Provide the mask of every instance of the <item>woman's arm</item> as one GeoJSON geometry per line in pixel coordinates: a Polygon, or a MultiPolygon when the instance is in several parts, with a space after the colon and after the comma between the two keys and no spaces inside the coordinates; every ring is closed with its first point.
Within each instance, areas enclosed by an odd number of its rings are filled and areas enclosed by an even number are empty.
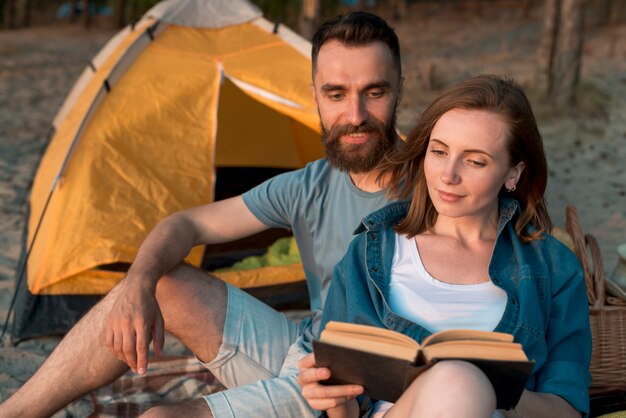
{"type": "Polygon", "coordinates": [[[505,411],[505,418],[520,418],[524,417],[543,418],[552,418],[557,417],[570,418],[581,418],[581,413],[577,411],[567,402],[558,396],[551,394],[533,392],[525,390],[522,395],[518,404],[514,409],[505,411]]]}
{"type": "Polygon", "coordinates": [[[546,319],[545,338],[547,355],[545,362],[537,372],[534,393],[523,393],[530,399],[521,398],[519,409],[533,411],[525,413],[526,416],[575,416],[586,415],[589,410],[589,387],[591,376],[589,372],[592,344],[587,297],[582,269],[575,255],[559,243],[554,243],[554,239],[548,237],[542,244],[548,249],[543,253],[549,268],[549,315],[546,319]]]}

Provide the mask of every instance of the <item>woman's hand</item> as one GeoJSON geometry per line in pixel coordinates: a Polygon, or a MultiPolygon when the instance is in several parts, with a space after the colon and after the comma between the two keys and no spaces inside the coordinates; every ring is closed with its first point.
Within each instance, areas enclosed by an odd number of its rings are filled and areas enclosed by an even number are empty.
{"type": "Polygon", "coordinates": [[[331,377],[329,368],[316,368],[314,354],[311,353],[302,358],[299,362],[299,371],[298,382],[302,388],[302,394],[312,408],[323,411],[327,411],[329,417],[333,418],[344,417],[358,417],[358,412],[359,408],[355,398],[363,393],[363,387],[358,385],[337,385],[325,386],[318,383],[331,377]]]}

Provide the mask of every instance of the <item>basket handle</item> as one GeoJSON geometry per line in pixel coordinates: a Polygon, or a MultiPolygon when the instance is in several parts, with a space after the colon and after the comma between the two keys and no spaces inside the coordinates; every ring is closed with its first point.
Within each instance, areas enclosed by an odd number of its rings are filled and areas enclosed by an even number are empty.
{"type": "Polygon", "coordinates": [[[598,243],[595,237],[590,234],[585,234],[585,242],[587,247],[590,251],[592,261],[593,273],[593,277],[596,299],[593,305],[594,308],[598,309],[604,306],[606,301],[605,279],[605,275],[601,251],[598,243]]]}
{"type": "Polygon", "coordinates": [[[605,291],[603,265],[598,244],[594,237],[588,234],[583,235],[579,217],[575,206],[571,205],[566,207],[566,229],[568,233],[572,238],[574,245],[574,252],[582,265],[587,295],[589,304],[596,308],[603,306],[605,301],[605,291]],[[591,251],[593,264],[589,261],[588,244],[591,251]]]}

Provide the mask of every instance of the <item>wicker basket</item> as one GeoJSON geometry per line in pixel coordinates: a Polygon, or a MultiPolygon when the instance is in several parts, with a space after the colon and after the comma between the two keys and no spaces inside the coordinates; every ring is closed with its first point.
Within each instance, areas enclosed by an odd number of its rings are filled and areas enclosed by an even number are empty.
{"type": "Polygon", "coordinates": [[[607,296],[605,288],[605,273],[599,246],[595,238],[589,234],[583,234],[577,212],[574,206],[567,206],[566,211],[566,228],[573,241],[574,251],[583,267],[590,312],[590,320],[593,344],[591,363],[592,387],[615,387],[626,388],[626,301],[612,296],[607,296]]]}

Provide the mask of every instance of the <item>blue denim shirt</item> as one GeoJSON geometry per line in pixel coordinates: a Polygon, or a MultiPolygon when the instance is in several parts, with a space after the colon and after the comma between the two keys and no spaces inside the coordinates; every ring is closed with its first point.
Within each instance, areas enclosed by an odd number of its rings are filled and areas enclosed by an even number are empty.
{"type": "MultiPolygon", "coordinates": [[[[574,254],[550,235],[526,244],[520,242],[514,230],[512,219],[519,210],[519,204],[513,199],[503,199],[500,203],[500,212],[496,241],[488,271],[493,283],[506,291],[507,303],[503,315],[495,330],[512,334],[517,342],[521,343],[527,356],[536,363],[526,388],[531,391],[554,394],[563,398],[579,411],[587,415],[589,410],[588,390],[590,381],[591,338],[588,307],[582,269],[574,254]]],[[[322,329],[329,320],[358,323],[387,328],[406,334],[419,342],[430,333],[427,329],[394,313],[389,306],[389,285],[395,242],[394,225],[405,216],[408,206],[408,202],[395,202],[365,217],[355,232],[356,236],[343,259],[337,264],[323,313],[322,329]]]]}

